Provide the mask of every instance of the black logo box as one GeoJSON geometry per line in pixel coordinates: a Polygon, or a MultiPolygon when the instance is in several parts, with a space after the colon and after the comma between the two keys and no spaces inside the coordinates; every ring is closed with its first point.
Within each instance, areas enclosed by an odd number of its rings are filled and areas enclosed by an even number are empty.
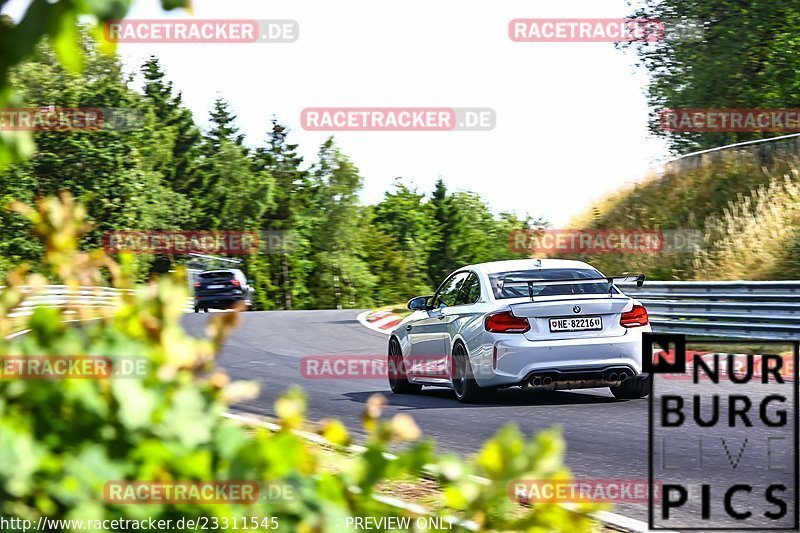
{"type": "Polygon", "coordinates": [[[798,506],[798,493],[800,493],[800,433],[798,423],[798,403],[800,399],[800,384],[798,380],[798,359],[800,359],[800,340],[744,339],[729,340],[705,339],[687,340],[685,334],[657,333],[643,333],[643,349],[642,354],[643,372],[655,374],[666,374],[671,373],[686,374],[686,349],[687,343],[697,344],[734,345],[750,344],[765,345],[791,345],[793,349],[793,366],[792,371],[793,391],[793,421],[794,493],[794,514],[792,527],[777,527],[771,528],[762,526],[746,527],[715,527],[711,526],[697,527],[674,526],[670,527],[656,527],[654,518],[655,506],[654,501],[655,487],[653,457],[654,453],[654,418],[655,376],[653,380],[653,388],[648,399],[648,528],[653,531],[679,530],[686,531],[800,531],[800,510],[798,506]],[[655,364],[653,358],[653,345],[657,345],[666,351],[674,345],[674,361],[670,362],[661,357],[655,364]]]}

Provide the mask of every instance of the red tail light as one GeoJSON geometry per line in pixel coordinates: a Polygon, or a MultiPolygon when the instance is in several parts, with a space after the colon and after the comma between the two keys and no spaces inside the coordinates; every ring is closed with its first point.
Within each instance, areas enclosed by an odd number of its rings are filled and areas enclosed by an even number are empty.
{"type": "Polygon", "coordinates": [[[194,285],[195,288],[197,288],[201,286],[201,283],[199,282],[195,282],[194,285]]]}
{"type": "Polygon", "coordinates": [[[507,333],[523,333],[530,330],[530,325],[527,318],[513,316],[511,312],[507,311],[490,315],[485,318],[485,329],[490,332],[507,333]]]}
{"type": "Polygon", "coordinates": [[[620,324],[624,327],[632,327],[645,326],[650,322],[645,307],[636,304],[631,310],[622,314],[620,320],[620,324]]]}
{"type": "Polygon", "coordinates": [[[241,286],[240,281],[236,280],[237,279],[232,279],[231,282],[234,286],[240,287],[241,286]]]}

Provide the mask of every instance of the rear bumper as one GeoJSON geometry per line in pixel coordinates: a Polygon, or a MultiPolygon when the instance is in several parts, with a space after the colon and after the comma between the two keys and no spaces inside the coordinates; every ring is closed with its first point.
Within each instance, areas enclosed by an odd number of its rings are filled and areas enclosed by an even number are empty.
{"type": "Polygon", "coordinates": [[[601,367],[562,370],[558,369],[546,370],[535,370],[528,374],[520,384],[527,387],[544,390],[556,390],[615,386],[629,379],[635,379],[636,374],[632,366],[625,364],[619,364],[601,367]]]}
{"type": "Polygon", "coordinates": [[[236,302],[245,300],[242,294],[234,295],[221,295],[209,295],[195,296],[195,307],[202,308],[225,309],[229,308],[236,302]]]}
{"type": "Polygon", "coordinates": [[[496,386],[529,385],[532,379],[537,376],[541,378],[550,377],[552,388],[569,388],[598,387],[616,384],[618,380],[608,380],[609,374],[616,373],[617,379],[623,371],[628,379],[636,378],[642,374],[642,333],[651,330],[649,326],[627,330],[625,335],[613,337],[542,341],[530,341],[519,335],[496,335],[491,346],[487,347],[490,354],[496,346],[497,352],[496,368],[491,357],[484,361],[485,367],[474,374],[480,386],[496,386]]]}

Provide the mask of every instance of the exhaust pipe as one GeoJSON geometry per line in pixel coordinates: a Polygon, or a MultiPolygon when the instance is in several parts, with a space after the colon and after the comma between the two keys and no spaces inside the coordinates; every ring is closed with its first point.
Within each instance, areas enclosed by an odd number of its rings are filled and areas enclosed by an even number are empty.
{"type": "Polygon", "coordinates": [[[617,381],[617,373],[615,372],[611,372],[608,376],[608,381],[612,381],[613,382],[617,381]]]}
{"type": "Polygon", "coordinates": [[[620,372],[619,377],[620,382],[624,382],[628,377],[628,375],[627,373],[623,371],[624,372],[620,372]]]}
{"type": "Polygon", "coordinates": [[[534,386],[538,386],[541,385],[541,378],[538,376],[534,376],[531,380],[531,384],[534,386]]]}
{"type": "Polygon", "coordinates": [[[547,376],[543,378],[542,383],[543,385],[547,386],[551,384],[552,382],[552,378],[548,376],[547,376]]]}

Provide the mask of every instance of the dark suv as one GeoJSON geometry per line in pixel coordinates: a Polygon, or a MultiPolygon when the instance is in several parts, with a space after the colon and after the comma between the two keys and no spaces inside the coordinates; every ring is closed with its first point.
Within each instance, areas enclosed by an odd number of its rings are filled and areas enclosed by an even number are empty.
{"type": "Polygon", "coordinates": [[[207,313],[209,308],[220,309],[228,309],[237,301],[243,301],[247,310],[252,310],[254,290],[240,269],[221,269],[205,271],[199,274],[194,284],[195,295],[194,312],[198,313],[200,309],[207,313]]]}

